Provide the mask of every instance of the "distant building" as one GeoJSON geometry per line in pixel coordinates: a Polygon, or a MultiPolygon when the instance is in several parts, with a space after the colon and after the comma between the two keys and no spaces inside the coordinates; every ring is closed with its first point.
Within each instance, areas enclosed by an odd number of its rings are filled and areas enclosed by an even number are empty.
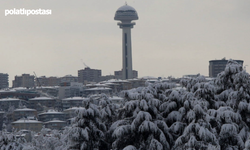
{"type": "Polygon", "coordinates": [[[44,123],[46,129],[47,128],[48,128],[52,130],[61,130],[67,125],[66,121],[56,120],[52,120],[44,123]]]}
{"type": "Polygon", "coordinates": [[[60,83],[67,82],[78,82],[78,77],[77,76],[67,75],[65,76],[60,78],[60,83]]]}
{"type": "Polygon", "coordinates": [[[22,118],[32,117],[37,118],[37,111],[35,109],[23,108],[21,109],[15,109],[14,112],[13,116],[14,114],[13,119],[14,121],[18,120],[22,118]]]}
{"type": "Polygon", "coordinates": [[[27,101],[15,98],[2,98],[4,99],[0,99],[0,108],[5,111],[7,111],[11,105],[12,106],[15,108],[18,108],[20,103],[24,104],[22,105],[26,105],[28,104],[27,101]]]}
{"type": "Polygon", "coordinates": [[[68,98],[62,99],[62,104],[63,110],[68,109],[72,107],[78,107],[82,106],[82,103],[85,98],[81,97],[72,97],[68,98]]]}
{"type": "Polygon", "coordinates": [[[68,97],[82,96],[83,89],[84,87],[83,88],[83,83],[72,82],[68,83],[69,82],[65,83],[59,87],[59,90],[58,95],[59,99],[70,98],[68,97]]]}
{"type": "Polygon", "coordinates": [[[86,96],[97,94],[102,94],[102,93],[110,95],[111,93],[112,95],[112,89],[111,88],[103,87],[97,87],[93,88],[85,89],[83,92],[83,96],[88,97],[86,96]]]}
{"type": "Polygon", "coordinates": [[[37,97],[41,94],[39,94],[33,89],[29,89],[21,87],[17,88],[11,89],[0,90],[0,99],[5,98],[17,98],[25,100],[27,100],[31,98],[37,97]]]}
{"type": "Polygon", "coordinates": [[[115,76],[113,75],[107,75],[105,76],[100,76],[98,80],[98,82],[105,81],[106,80],[115,79],[115,76]]]}
{"type": "Polygon", "coordinates": [[[56,101],[56,99],[48,97],[37,97],[35,98],[29,99],[29,108],[34,109],[35,109],[39,112],[53,108],[54,108],[56,101]]]}
{"type": "Polygon", "coordinates": [[[34,77],[33,75],[27,74],[23,74],[20,76],[15,76],[15,79],[13,81],[13,87],[24,87],[31,88],[35,86],[34,77]]]}
{"type": "Polygon", "coordinates": [[[36,79],[36,86],[58,86],[60,84],[61,80],[60,78],[56,77],[50,77],[42,76],[37,78],[36,79]]]}
{"type": "Polygon", "coordinates": [[[64,112],[58,112],[54,110],[49,110],[46,112],[38,114],[38,120],[44,122],[46,122],[54,120],[61,120],[65,121],[66,120],[66,116],[64,112]]]}
{"type": "Polygon", "coordinates": [[[23,119],[18,120],[14,122],[12,122],[12,126],[19,131],[25,129],[25,130],[29,130],[37,132],[40,132],[42,128],[43,124],[42,122],[36,120],[32,120],[21,118],[23,119]]]}
{"type": "Polygon", "coordinates": [[[9,79],[8,77],[10,76],[8,74],[0,73],[0,89],[8,88],[9,86],[8,78],[9,79]]]}
{"type": "Polygon", "coordinates": [[[102,73],[101,74],[101,70],[96,69],[92,69],[88,67],[84,68],[86,69],[78,70],[78,82],[82,83],[91,82],[98,82],[100,77],[102,73]]]}
{"type": "MultiPolygon", "coordinates": [[[[220,72],[224,71],[225,68],[228,61],[229,60],[227,60],[224,58],[220,60],[213,60],[209,61],[209,77],[216,77],[220,72]]],[[[243,60],[233,60],[242,65],[243,65],[243,60]]]]}
{"type": "Polygon", "coordinates": [[[76,110],[80,109],[84,109],[84,107],[74,107],[64,110],[64,112],[66,115],[66,119],[69,119],[77,116],[76,110]]]}
{"type": "MultiPolygon", "coordinates": [[[[119,71],[114,71],[115,78],[118,79],[122,79],[123,77],[123,71],[121,70],[119,71]]],[[[134,70],[132,72],[132,78],[138,78],[138,71],[134,70]]]]}

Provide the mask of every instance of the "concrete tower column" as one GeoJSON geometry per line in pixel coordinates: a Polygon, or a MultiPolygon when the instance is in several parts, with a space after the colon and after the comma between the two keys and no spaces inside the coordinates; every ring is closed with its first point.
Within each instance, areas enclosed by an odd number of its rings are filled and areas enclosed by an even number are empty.
{"type": "Polygon", "coordinates": [[[131,34],[131,29],[133,26],[133,24],[131,24],[130,27],[122,27],[123,32],[122,33],[122,48],[123,52],[122,50],[123,63],[122,65],[123,65],[122,73],[123,79],[129,79],[133,78],[133,74],[132,69],[133,71],[132,64],[132,51],[131,34]]]}

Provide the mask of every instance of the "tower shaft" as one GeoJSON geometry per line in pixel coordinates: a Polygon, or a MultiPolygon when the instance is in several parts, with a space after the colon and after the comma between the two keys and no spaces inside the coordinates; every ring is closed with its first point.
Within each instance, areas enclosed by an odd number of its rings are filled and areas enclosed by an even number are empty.
{"type": "Polygon", "coordinates": [[[134,24],[132,23],[130,23],[125,25],[120,24],[120,26],[122,29],[122,54],[123,60],[122,58],[123,64],[122,75],[123,79],[129,79],[133,78],[133,74],[132,69],[133,71],[132,64],[132,51],[131,34],[131,28],[132,28],[134,24]]]}

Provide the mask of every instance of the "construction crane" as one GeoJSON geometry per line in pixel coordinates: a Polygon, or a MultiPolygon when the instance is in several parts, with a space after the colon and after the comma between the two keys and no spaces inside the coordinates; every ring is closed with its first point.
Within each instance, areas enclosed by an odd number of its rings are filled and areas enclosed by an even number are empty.
{"type": "Polygon", "coordinates": [[[91,68],[85,64],[81,58],[81,60],[82,62],[86,69],[87,68],[91,68]]]}
{"type": "Polygon", "coordinates": [[[42,86],[35,72],[33,71],[34,74],[39,85],[37,86],[41,87],[42,86]]]}

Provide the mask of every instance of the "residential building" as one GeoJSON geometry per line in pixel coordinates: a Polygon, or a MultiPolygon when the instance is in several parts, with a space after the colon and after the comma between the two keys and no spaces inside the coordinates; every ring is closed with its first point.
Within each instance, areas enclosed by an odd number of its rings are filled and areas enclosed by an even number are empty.
{"type": "Polygon", "coordinates": [[[44,123],[46,129],[47,128],[48,128],[52,130],[61,130],[67,125],[66,121],[56,120],[52,120],[44,123]]]}
{"type": "Polygon", "coordinates": [[[7,111],[11,105],[12,106],[15,108],[18,108],[20,103],[24,104],[22,105],[27,105],[28,103],[27,101],[15,98],[2,98],[4,99],[0,99],[0,108],[5,111],[7,111]]]}
{"type": "MultiPolygon", "coordinates": [[[[227,58],[224,58],[220,60],[210,60],[209,63],[209,77],[217,77],[218,74],[225,70],[226,65],[228,61],[228,60],[225,59],[227,58]]],[[[233,60],[235,61],[241,65],[243,66],[243,62],[245,61],[242,60],[233,60]]]]}
{"type": "Polygon", "coordinates": [[[38,78],[36,78],[36,86],[39,86],[37,87],[42,86],[59,86],[59,85],[61,81],[61,79],[57,77],[50,77],[42,76],[38,78]]]}
{"type": "Polygon", "coordinates": [[[34,109],[35,109],[39,112],[44,111],[49,109],[54,108],[56,101],[56,99],[48,97],[38,97],[30,99],[29,100],[29,108],[34,109]]]}
{"type": "Polygon", "coordinates": [[[40,132],[42,128],[43,124],[41,121],[34,120],[30,120],[25,118],[22,118],[22,119],[12,122],[12,126],[19,131],[24,129],[26,130],[30,130],[36,132],[40,132]]]}
{"type": "Polygon", "coordinates": [[[100,76],[98,80],[98,82],[105,81],[106,80],[115,79],[115,76],[113,75],[107,75],[105,76],[100,76]]]}
{"type": "Polygon", "coordinates": [[[15,79],[13,81],[13,87],[22,87],[31,88],[35,86],[34,77],[33,75],[27,74],[23,74],[20,76],[15,76],[15,79]]]}
{"type": "Polygon", "coordinates": [[[111,93],[112,95],[112,89],[111,88],[103,87],[97,87],[93,88],[85,89],[83,92],[83,96],[86,97],[90,95],[98,94],[102,94],[102,93],[110,95],[111,93]]]}
{"type": "Polygon", "coordinates": [[[47,122],[53,120],[60,120],[64,121],[66,120],[66,116],[64,112],[60,112],[53,110],[47,110],[49,111],[38,114],[38,120],[43,122],[47,122]]]}
{"type": "Polygon", "coordinates": [[[77,116],[76,111],[76,110],[80,109],[84,109],[84,107],[74,107],[66,109],[65,108],[64,112],[67,120],[68,119],[69,119],[77,116]]]}
{"type": "Polygon", "coordinates": [[[13,119],[14,121],[18,120],[22,118],[26,118],[30,117],[37,118],[37,110],[28,108],[20,108],[22,109],[18,108],[20,109],[15,109],[13,115],[13,119]]]}
{"type": "Polygon", "coordinates": [[[0,89],[8,88],[9,86],[9,81],[8,83],[9,75],[8,74],[0,73],[0,89]]]}
{"type": "Polygon", "coordinates": [[[88,67],[84,68],[86,69],[78,70],[78,82],[82,83],[93,82],[98,82],[100,77],[101,77],[101,70],[96,69],[92,69],[88,67]]]}
{"type": "Polygon", "coordinates": [[[65,76],[60,78],[60,83],[65,82],[78,82],[78,77],[77,76],[67,75],[65,76]]]}
{"type": "Polygon", "coordinates": [[[62,99],[62,104],[63,110],[68,109],[72,107],[78,107],[82,106],[82,103],[84,99],[85,99],[87,98],[79,97],[72,97],[68,98],[62,99]]]}
{"type": "Polygon", "coordinates": [[[62,85],[64,86],[59,87],[59,91],[58,94],[59,99],[62,99],[71,97],[82,96],[83,91],[84,87],[82,83],[72,82],[68,82],[66,83],[62,85]]]}
{"type": "Polygon", "coordinates": [[[16,88],[10,89],[0,90],[0,98],[16,98],[25,100],[29,100],[28,99],[40,96],[40,94],[39,94],[33,89],[29,89],[21,87],[16,88]]]}

